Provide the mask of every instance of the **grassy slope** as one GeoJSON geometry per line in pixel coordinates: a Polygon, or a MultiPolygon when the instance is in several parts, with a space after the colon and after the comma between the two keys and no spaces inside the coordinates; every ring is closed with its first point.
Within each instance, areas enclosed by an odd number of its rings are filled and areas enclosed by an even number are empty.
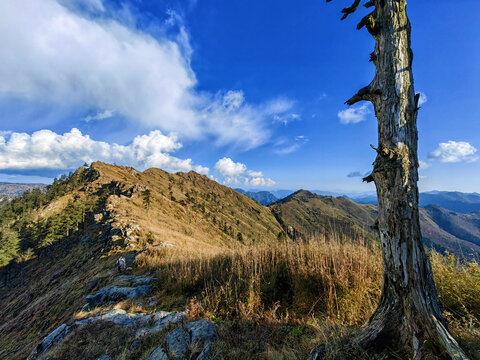
{"type": "MultiPolygon", "coordinates": [[[[339,234],[349,237],[365,237],[372,240],[376,235],[370,227],[374,223],[376,215],[376,206],[358,204],[348,199],[317,195],[307,191],[301,190],[269,206],[281,223],[293,226],[301,237],[309,237],[319,235],[339,234]]],[[[474,258],[478,259],[480,252],[480,213],[462,214],[443,209],[437,206],[428,206],[419,210],[423,238],[426,245],[442,252],[447,250],[456,254],[461,257],[474,258]]]]}
{"type": "Polygon", "coordinates": [[[85,285],[100,275],[105,277],[99,285],[107,283],[117,257],[126,251],[122,239],[107,244],[97,239],[105,228],[93,220],[93,214],[109,208],[115,228],[130,222],[136,222],[141,228],[137,234],[140,240],[135,251],[163,242],[171,243],[176,251],[197,256],[217,253],[223,249],[254,243],[264,243],[276,240],[278,233],[282,230],[269,210],[251,199],[196,173],[169,174],[159,169],[150,169],[142,173],[130,168],[113,166],[101,163],[93,163],[90,171],[99,173],[99,178],[84,183],[31,212],[31,222],[36,223],[64,213],[69,199],[75,204],[83,204],[86,200],[96,204],[92,214],[85,214],[85,223],[77,224],[76,229],[66,230],[63,239],[47,244],[34,243],[33,252],[17,253],[18,259],[2,270],[2,276],[6,274],[15,279],[17,287],[3,288],[1,293],[0,358],[22,358],[35,346],[38,341],[63,322],[70,320],[73,314],[85,301],[85,297],[89,292],[85,285]],[[142,192],[148,188],[151,192],[151,203],[148,214],[142,192]],[[87,243],[79,241],[86,233],[93,241],[87,243]],[[242,242],[238,242],[238,233],[242,233],[242,242]]]}
{"type": "Polygon", "coordinates": [[[301,190],[269,206],[272,211],[280,222],[287,226],[292,226],[302,238],[308,239],[313,236],[328,235],[335,234],[349,238],[367,237],[372,239],[375,237],[368,226],[373,224],[376,214],[376,207],[372,205],[361,205],[345,198],[317,195],[304,190],[301,190]]]}
{"type": "MultiPolygon", "coordinates": [[[[353,203],[345,199],[325,198],[308,207],[313,198],[307,193],[298,193],[294,215],[301,219],[312,213],[318,220],[327,215],[323,230],[334,237],[304,244],[277,241],[282,229],[269,209],[248,198],[195,173],[169,174],[157,169],[150,169],[142,173],[130,168],[94,163],[92,168],[99,176],[54,199],[31,213],[32,221],[44,221],[64,213],[70,200],[81,205],[88,200],[96,204],[91,214],[86,214],[85,220],[61,239],[49,244],[38,245],[33,254],[23,254],[9,268],[24,285],[1,289],[0,359],[23,359],[41,339],[62,323],[69,322],[91,292],[86,285],[97,277],[101,278],[97,288],[108,284],[115,273],[114,264],[119,255],[167,241],[174,246],[144,253],[137,258],[139,267],[134,272],[153,271],[158,279],[154,292],[159,301],[158,310],[184,309],[190,299],[198,299],[205,304],[190,306],[197,315],[219,322],[221,338],[217,346],[218,358],[303,358],[314,344],[344,335],[367,318],[375,306],[381,286],[381,262],[378,249],[365,246],[361,240],[347,243],[334,239],[351,235],[359,238],[364,229],[355,226],[355,221],[370,222],[373,210],[367,206],[351,215],[353,203]],[[93,214],[107,209],[116,228],[134,222],[140,226],[136,248],[125,248],[122,238],[105,243],[98,239],[105,230],[104,224],[93,221],[93,214]],[[146,188],[150,190],[151,203],[148,212],[144,198],[146,188]],[[93,241],[79,241],[87,233],[93,241]],[[238,241],[238,233],[242,233],[242,241],[238,241]]],[[[478,318],[480,291],[475,285],[479,278],[478,265],[465,268],[439,257],[435,266],[442,273],[440,295],[452,313],[451,324],[458,325],[457,335],[463,336],[468,347],[471,332],[465,330],[464,323],[478,318]]],[[[94,339],[109,342],[109,331],[95,333],[94,339]]],[[[127,354],[129,344],[127,340],[123,345],[127,354]]],[[[305,236],[316,233],[305,231],[305,236]]]]}

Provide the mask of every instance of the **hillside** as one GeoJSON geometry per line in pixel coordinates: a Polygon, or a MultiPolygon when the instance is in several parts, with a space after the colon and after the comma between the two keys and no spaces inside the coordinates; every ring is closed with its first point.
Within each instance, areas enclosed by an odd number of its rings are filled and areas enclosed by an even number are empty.
{"type": "MultiPolygon", "coordinates": [[[[375,307],[381,290],[381,258],[379,248],[368,228],[375,215],[375,206],[357,204],[345,198],[322,197],[302,190],[268,207],[194,172],[170,174],[157,168],[141,172],[129,167],[114,166],[96,162],[54,182],[44,190],[29,190],[0,207],[0,359],[96,359],[107,354],[113,359],[156,359],[152,355],[174,358],[204,359],[213,350],[215,359],[304,359],[315,344],[327,341],[334,343],[345,333],[352,333],[367,320],[375,307]],[[115,265],[120,256],[126,259],[126,271],[120,275],[115,265]]],[[[478,350],[476,320],[480,313],[480,293],[478,264],[463,265],[433,253],[433,265],[443,306],[453,314],[449,319],[455,334],[472,353],[478,350]]],[[[358,352],[355,359],[372,359],[372,354],[358,352]]],[[[342,345],[331,350],[342,358],[342,345]]]]}
{"type": "MultiPolygon", "coordinates": [[[[269,206],[280,223],[294,228],[298,237],[307,238],[317,235],[341,234],[351,237],[366,237],[371,239],[376,238],[376,234],[370,227],[374,222],[376,215],[376,206],[369,204],[358,204],[348,199],[341,197],[336,198],[328,196],[316,195],[303,189],[269,206]]],[[[441,252],[449,251],[463,257],[479,259],[480,253],[480,213],[461,214],[434,206],[428,206],[420,210],[421,228],[424,242],[428,247],[432,247],[441,252]]]]}
{"type": "Polygon", "coordinates": [[[83,303],[89,290],[85,285],[97,278],[104,282],[110,279],[116,258],[123,253],[130,267],[136,256],[147,250],[157,252],[167,248],[192,258],[208,256],[239,247],[276,241],[282,229],[269,210],[253,200],[194,172],[170,174],[159,169],[150,169],[141,173],[132,168],[108,165],[96,162],[89,168],[80,168],[68,178],[57,180],[43,193],[36,188],[0,207],[0,257],[2,269],[0,276],[1,301],[0,314],[2,321],[0,328],[0,358],[19,359],[28,355],[40,338],[48,334],[61,322],[66,322],[83,303]]]}
{"type": "Polygon", "coordinates": [[[295,231],[294,237],[306,240],[312,237],[323,235],[327,236],[338,235],[350,238],[359,238],[367,237],[371,239],[376,238],[369,226],[373,224],[376,214],[376,208],[372,205],[360,205],[346,198],[317,195],[304,190],[300,190],[269,206],[275,216],[282,225],[288,230],[289,225],[294,228],[289,231],[295,231]]]}

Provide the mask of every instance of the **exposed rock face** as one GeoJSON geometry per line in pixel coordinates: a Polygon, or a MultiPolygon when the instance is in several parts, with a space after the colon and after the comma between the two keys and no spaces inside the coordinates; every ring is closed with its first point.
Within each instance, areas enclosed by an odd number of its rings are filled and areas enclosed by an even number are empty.
{"type": "MultiPolygon", "coordinates": [[[[95,307],[101,303],[105,301],[114,301],[122,299],[135,299],[145,294],[149,293],[152,289],[152,285],[142,285],[134,287],[121,287],[113,285],[108,285],[108,286],[101,288],[96,294],[92,295],[88,295],[86,298],[87,304],[90,309],[95,307]]],[[[153,278],[143,278],[136,281],[141,284],[151,282],[155,279],[153,278]]]]}
{"type": "Polygon", "coordinates": [[[99,315],[76,321],[74,325],[83,325],[94,322],[99,321],[109,321],[119,325],[127,327],[140,326],[144,326],[149,322],[152,317],[151,315],[140,313],[128,313],[124,310],[111,310],[99,315]]]}
{"type": "Polygon", "coordinates": [[[189,340],[189,336],[182,327],[178,327],[168,334],[165,341],[168,353],[172,359],[179,360],[184,358],[187,351],[189,340]]]}
{"type": "Polygon", "coordinates": [[[36,359],[40,356],[51,346],[63,340],[68,333],[70,327],[65,324],[63,324],[60,326],[42,340],[42,342],[34,348],[34,349],[30,354],[27,359],[30,360],[36,359]]]}
{"type": "Polygon", "coordinates": [[[136,337],[141,337],[150,334],[162,331],[172,324],[178,324],[185,320],[186,316],[185,312],[176,313],[172,313],[161,311],[154,314],[153,319],[154,323],[152,326],[143,328],[137,330],[136,337]]]}
{"type": "Polygon", "coordinates": [[[190,341],[193,343],[204,343],[210,341],[215,337],[217,333],[217,329],[215,325],[209,321],[201,319],[197,321],[191,322],[187,324],[187,329],[190,335],[190,341]]]}
{"type": "Polygon", "coordinates": [[[165,350],[161,347],[156,348],[147,359],[148,360],[168,360],[167,354],[165,350]]]}

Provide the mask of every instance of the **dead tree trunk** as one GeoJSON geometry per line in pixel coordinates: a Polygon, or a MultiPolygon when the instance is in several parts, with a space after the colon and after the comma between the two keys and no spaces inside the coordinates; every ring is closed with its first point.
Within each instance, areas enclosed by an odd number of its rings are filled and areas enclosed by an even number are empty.
{"type": "MultiPolygon", "coordinates": [[[[374,181],[377,189],[379,215],[377,221],[383,256],[383,289],[378,307],[359,335],[354,341],[365,348],[392,349],[403,353],[412,359],[424,359],[433,356],[437,358],[468,359],[449,332],[441,311],[430,264],[423,247],[419,221],[418,198],[418,187],[417,128],[416,123],[419,95],[414,92],[412,69],[413,55],[410,46],[410,24],[407,17],[405,0],[369,0],[364,7],[374,7],[373,11],[362,19],[357,28],[365,27],[377,42],[370,59],[377,67],[374,80],[345,103],[351,105],[364,100],[372,102],[378,122],[378,140],[377,155],[372,173],[364,181],[374,181]]],[[[343,9],[343,19],[355,12],[361,0],[355,0],[352,6],[343,9]]]]}

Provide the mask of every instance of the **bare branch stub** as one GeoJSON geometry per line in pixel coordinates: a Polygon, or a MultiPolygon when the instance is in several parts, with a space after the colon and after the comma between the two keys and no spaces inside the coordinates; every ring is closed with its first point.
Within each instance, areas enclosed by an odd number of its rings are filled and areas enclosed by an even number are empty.
{"type": "Polygon", "coordinates": [[[354,2],[350,7],[346,7],[340,11],[344,14],[341,19],[342,20],[346,19],[348,16],[356,11],[359,5],[361,0],[354,0],[354,2]]]}

